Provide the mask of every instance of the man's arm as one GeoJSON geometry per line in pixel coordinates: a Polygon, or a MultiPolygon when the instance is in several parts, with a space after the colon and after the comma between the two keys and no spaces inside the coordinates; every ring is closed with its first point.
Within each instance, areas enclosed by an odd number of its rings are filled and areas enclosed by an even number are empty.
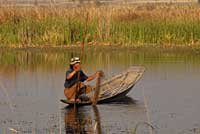
{"type": "Polygon", "coordinates": [[[67,78],[68,80],[72,78],[76,73],[78,71],[74,70],[72,72],[67,74],[66,76],[66,80],[67,78]]]}
{"type": "Polygon", "coordinates": [[[80,72],[80,66],[73,66],[73,71],[72,72],[67,74],[66,76],[66,80],[67,78],[68,80],[72,78],[79,70],[80,72]]]}
{"type": "Polygon", "coordinates": [[[100,70],[99,72],[98,70],[96,73],[90,76],[86,79],[86,81],[90,81],[100,76],[101,74],[100,70]]]}

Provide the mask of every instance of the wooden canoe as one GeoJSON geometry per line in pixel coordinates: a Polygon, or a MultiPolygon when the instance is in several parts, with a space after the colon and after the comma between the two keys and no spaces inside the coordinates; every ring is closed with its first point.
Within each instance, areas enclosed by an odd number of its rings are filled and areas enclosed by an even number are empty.
{"type": "MultiPolygon", "coordinates": [[[[133,66],[131,67],[117,75],[114,76],[102,82],[100,89],[99,97],[97,102],[98,104],[102,103],[106,103],[110,102],[115,101],[122,98],[126,96],[126,95],[133,87],[139,80],[142,76],[145,70],[145,68],[140,66],[133,66]]],[[[86,101],[88,102],[76,102],[76,105],[90,105],[93,103],[90,101],[86,101]]],[[[71,102],[67,100],[62,99],[61,102],[71,105],[74,105],[74,102],[71,102]]],[[[87,94],[87,96],[91,98],[92,96],[91,94],[87,94]]]]}

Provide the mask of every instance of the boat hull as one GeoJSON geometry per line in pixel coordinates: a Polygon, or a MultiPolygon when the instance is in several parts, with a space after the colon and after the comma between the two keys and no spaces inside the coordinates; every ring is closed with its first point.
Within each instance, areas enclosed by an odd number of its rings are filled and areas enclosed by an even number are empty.
{"type": "MultiPolygon", "coordinates": [[[[108,103],[116,101],[124,98],[133,87],[134,85],[127,90],[121,93],[116,95],[117,96],[113,96],[109,98],[101,100],[98,100],[97,103],[98,104],[108,103]]],[[[75,105],[80,106],[88,105],[92,105],[92,102],[91,101],[83,102],[71,102],[67,100],[63,99],[60,100],[60,101],[71,106],[75,105]]]]}

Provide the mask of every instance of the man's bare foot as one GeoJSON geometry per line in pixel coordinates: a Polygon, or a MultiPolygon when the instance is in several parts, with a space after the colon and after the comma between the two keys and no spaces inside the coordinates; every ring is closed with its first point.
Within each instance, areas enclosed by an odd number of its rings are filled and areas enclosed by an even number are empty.
{"type": "Polygon", "coordinates": [[[75,102],[75,99],[69,99],[70,102],[75,102]]]}
{"type": "Polygon", "coordinates": [[[76,99],[76,102],[81,102],[81,100],[80,99],[76,99]]]}
{"type": "Polygon", "coordinates": [[[77,100],[75,101],[75,99],[70,99],[69,101],[71,102],[81,102],[81,100],[80,99],[76,99],[77,100]]]}

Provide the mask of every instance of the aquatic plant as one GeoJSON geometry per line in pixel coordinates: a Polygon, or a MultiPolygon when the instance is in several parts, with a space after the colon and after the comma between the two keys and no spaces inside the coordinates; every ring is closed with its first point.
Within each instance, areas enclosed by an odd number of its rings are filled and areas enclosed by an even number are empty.
{"type": "Polygon", "coordinates": [[[62,7],[20,7],[11,6],[9,7],[0,7],[0,46],[13,47],[57,46],[62,46],[79,45],[84,42],[90,45],[102,44],[130,46],[145,45],[149,44],[173,46],[176,45],[184,45],[195,46],[199,44],[200,32],[200,9],[198,5],[192,5],[154,4],[148,4],[144,5],[100,6],[62,7]]]}

